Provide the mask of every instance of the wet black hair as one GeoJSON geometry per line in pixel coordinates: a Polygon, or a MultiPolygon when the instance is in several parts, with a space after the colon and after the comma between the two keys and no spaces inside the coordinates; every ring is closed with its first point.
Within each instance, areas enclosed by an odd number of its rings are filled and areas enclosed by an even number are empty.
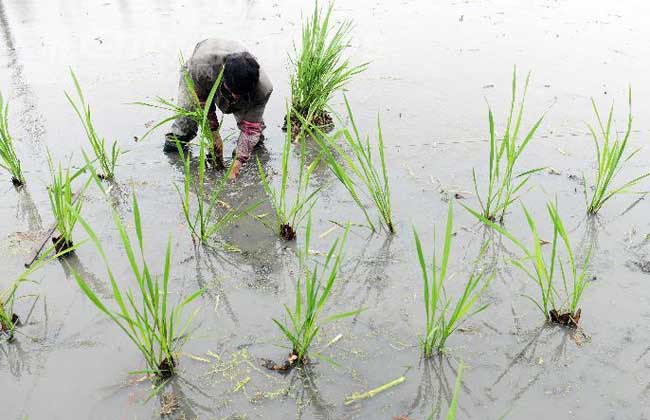
{"type": "Polygon", "coordinates": [[[223,79],[228,88],[234,93],[238,95],[250,95],[256,87],[259,80],[259,65],[256,59],[248,52],[241,52],[228,55],[225,60],[224,67],[223,79]]]}

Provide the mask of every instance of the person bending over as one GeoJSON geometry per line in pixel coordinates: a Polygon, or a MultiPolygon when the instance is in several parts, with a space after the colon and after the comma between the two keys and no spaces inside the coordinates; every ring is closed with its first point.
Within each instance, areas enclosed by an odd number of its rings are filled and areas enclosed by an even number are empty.
{"type": "MultiPolygon", "coordinates": [[[[185,78],[185,72],[190,76],[202,107],[204,106],[211,90],[222,69],[223,73],[221,84],[209,109],[208,121],[212,134],[216,156],[213,157],[216,165],[223,168],[223,144],[219,131],[219,124],[216,112],[216,106],[225,114],[234,114],[240,132],[233,155],[234,161],[230,177],[231,181],[237,177],[243,164],[250,158],[252,150],[260,141],[265,126],[263,120],[264,111],[273,89],[270,79],[255,59],[239,42],[220,39],[207,39],[198,43],[182,71],[179,84],[178,105],[188,110],[192,110],[196,104],[189,91],[185,78]]],[[[178,152],[177,141],[184,147],[196,136],[198,128],[197,123],[189,117],[180,117],[174,121],[171,130],[165,137],[164,151],[168,153],[178,152]]]]}

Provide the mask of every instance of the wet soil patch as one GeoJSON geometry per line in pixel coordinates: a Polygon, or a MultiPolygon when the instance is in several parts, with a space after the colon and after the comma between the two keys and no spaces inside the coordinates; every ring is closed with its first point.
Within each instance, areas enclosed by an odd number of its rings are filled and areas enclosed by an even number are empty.
{"type": "Polygon", "coordinates": [[[581,314],[581,310],[580,308],[574,313],[568,312],[560,313],[554,309],[549,312],[549,317],[551,322],[554,323],[573,328],[578,328],[580,320],[581,314]]]}
{"type": "Polygon", "coordinates": [[[284,239],[288,241],[290,241],[295,240],[297,236],[295,231],[291,225],[287,224],[282,224],[280,227],[280,236],[284,239]]]}

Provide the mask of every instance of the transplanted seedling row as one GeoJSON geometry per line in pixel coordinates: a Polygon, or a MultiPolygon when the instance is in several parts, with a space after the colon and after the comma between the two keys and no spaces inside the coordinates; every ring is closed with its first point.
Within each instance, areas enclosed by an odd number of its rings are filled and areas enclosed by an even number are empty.
{"type": "MultiPolygon", "coordinates": [[[[294,47],[291,101],[286,113],[287,133],[283,143],[280,186],[276,187],[258,159],[257,164],[262,183],[275,208],[274,231],[285,240],[293,240],[305,218],[304,248],[299,254],[293,306],[284,305],[284,317],[272,319],[290,346],[289,358],[279,365],[268,361],[265,366],[274,370],[287,370],[321,356],[311,349],[324,324],[358,314],[361,309],[330,315],[325,314],[341,269],[349,225],[340,239],[335,240],[321,263],[309,259],[312,226],[311,213],[321,189],[310,186],[311,177],[318,164],[325,164],[348,193],[373,233],[382,227],[391,234],[396,233],[381,122],[378,117],[376,141],[361,134],[346,96],[345,103],[349,125],[329,134],[333,122],[326,109],[333,93],[343,88],[353,76],[366,69],[366,65],[353,66],[342,56],[350,41],[351,22],[345,20],[333,33],[330,21],[333,4],[323,13],[316,3],[313,15],[304,22],[300,47],[294,47]],[[300,155],[295,197],[290,199],[289,155],[293,143],[299,143],[300,155]],[[317,158],[307,163],[306,144],[314,140],[320,152],[317,158]]],[[[145,359],[146,368],[139,371],[164,380],[176,372],[180,351],[188,337],[189,328],[197,312],[186,313],[187,308],[200,296],[203,290],[194,291],[174,305],[169,300],[169,284],[172,277],[171,237],[167,242],[161,276],[152,272],[145,257],[145,239],[137,198],[133,195],[134,240],[114,210],[114,220],[131,272],[134,289],[117,281],[99,236],[81,215],[84,192],[92,179],[113,180],[118,157],[123,153],[114,141],[111,146],[95,131],[90,110],[75,74],[71,73],[78,99],[65,94],[81,122],[95,157],[91,160],[84,152],[86,166],[77,172],[49,162],[52,179],[48,192],[58,235],[53,238],[56,257],[74,251],[73,230],[79,222],[104,261],[112,295],[111,303],[100,298],[82,275],[74,273],[77,283],[91,303],[125,333],[145,359]],[[88,170],[90,177],[75,193],[72,182],[88,170]]],[[[538,294],[526,296],[542,313],[546,321],[578,328],[581,315],[580,302],[586,287],[590,252],[579,262],[555,203],[548,203],[547,212],[553,227],[553,239],[545,249],[534,216],[522,205],[530,233],[531,243],[515,236],[502,225],[510,207],[518,201],[529,184],[531,176],[544,168],[520,169],[518,165],[545,117],[539,117],[526,132],[523,128],[525,102],[530,75],[526,79],[518,105],[516,68],[512,78],[512,95],[504,133],[498,137],[492,110],[488,110],[489,150],[487,185],[481,190],[480,177],[473,170],[473,181],[480,210],[467,209],[479,220],[509,239],[523,255],[511,263],[533,281],[538,294]]],[[[141,138],[145,138],[155,129],[180,117],[189,118],[198,125],[198,166],[195,173],[189,150],[177,143],[184,174],[183,187],[177,187],[185,220],[192,237],[204,244],[226,226],[253,211],[259,203],[243,209],[222,209],[220,200],[231,171],[227,170],[212,189],[208,187],[208,160],[215,155],[214,135],[208,123],[209,109],[222,81],[220,74],[203,106],[199,100],[188,74],[184,79],[196,105],[188,110],[159,97],[155,104],[141,103],[170,113],[141,138]]],[[[450,336],[466,321],[487,308],[480,298],[494,277],[494,273],[478,268],[461,280],[462,290],[456,297],[447,288],[453,275],[448,271],[453,239],[453,202],[449,203],[441,250],[434,232],[432,258],[428,259],[415,226],[413,230],[415,254],[421,271],[425,329],[421,342],[425,358],[443,351],[450,336]]],[[[630,111],[624,139],[615,138],[612,107],[604,124],[592,100],[600,134],[590,127],[596,150],[597,169],[593,191],[590,195],[585,176],[585,195],[588,213],[594,214],[613,196],[628,191],[649,175],[644,173],[619,187],[611,186],[622,166],[639,151],[627,152],[632,123],[630,90],[630,111]]],[[[15,186],[25,182],[8,127],[8,108],[0,95],[0,167],[8,171],[15,186]]],[[[0,293],[0,333],[12,337],[18,319],[13,310],[20,286],[46,259],[40,260],[0,293]]],[[[400,378],[351,399],[364,399],[404,382],[400,378]]],[[[460,373],[448,418],[455,418],[460,373]]],[[[477,259],[481,260],[488,244],[483,245],[477,259]]]]}

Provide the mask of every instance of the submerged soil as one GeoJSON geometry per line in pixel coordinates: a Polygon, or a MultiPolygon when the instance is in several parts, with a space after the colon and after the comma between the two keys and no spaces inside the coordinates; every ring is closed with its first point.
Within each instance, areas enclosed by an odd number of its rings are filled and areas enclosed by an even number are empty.
{"type": "Polygon", "coordinates": [[[281,363],[277,363],[272,360],[261,358],[261,365],[268,370],[282,372],[286,373],[290,371],[296,366],[301,365],[305,366],[309,364],[309,360],[304,356],[301,361],[296,352],[291,352],[285,361],[281,363]]]}
{"type": "Polygon", "coordinates": [[[280,227],[280,236],[287,241],[291,241],[296,239],[297,235],[294,229],[291,225],[287,224],[282,224],[280,227]]]}
{"type": "MultiPolygon", "coordinates": [[[[323,164],[311,176],[320,198],[312,213],[311,256],[318,262],[351,221],[344,262],[323,315],[365,308],[358,315],[324,326],[309,352],[315,362],[282,375],[260,366],[259,358],[284,360],[289,346],[271,319],[285,317],[284,304],[293,306],[297,266],[296,250],[303,247],[303,226],[295,243],[284,241],[254,218],[274,223],[273,212],[255,163],[245,165],[237,184],[228,185],[221,199],[234,209],[264,200],[251,217],[241,219],[218,236],[213,249],[196,245],[186,227],[177,187],[182,189],[183,162],[162,152],[165,129],[143,141],[135,142],[164,113],[127,104],[156,97],[177,98],[179,51],[188,58],[196,42],[209,36],[228,36],[248,45],[272,79],[275,88],[265,114],[265,146],[254,155],[278,185],[288,84],[286,53],[299,37],[300,15],[309,11],[304,2],[106,0],[85,2],[6,0],[0,2],[0,90],[10,101],[10,126],[27,181],[21,189],[0,181],[0,287],[19,275],[43,237],[52,220],[47,193],[47,149],[55,162],[82,166],[85,134],[62,92],[74,90],[68,67],[75,69],[99,134],[124,149],[106,199],[92,183],[81,214],[101,239],[111,270],[121,287],[136,288],[110,207],[133,233],[131,193],[137,193],[149,270],[162,276],[167,239],[172,238],[171,302],[201,288],[206,292],[187,309],[198,310],[190,336],[177,361],[177,373],[152,400],[150,381],[129,373],[147,367],[132,344],[79,290],[73,272],[79,273],[110,308],[115,308],[103,259],[88,241],[63,260],[51,261],[20,289],[21,296],[41,295],[32,311],[33,299],[20,299],[13,310],[25,321],[12,343],[0,343],[0,417],[10,419],[96,419],[147,418],[206,419],[334,419],[445,418],[461,360],[465,363],[457,419],[643,419],[649,411],[650,278],[633,263],[650,259],[649,201],[642,195],[622,195],[609,200],[596,218],[586,218],[581,174],[593,182],[594,150],[585,122],[595,124],[589,98],[604,108],[615,102],[617,130],[625,130],[628,84],[633,88],[634,122],[630,145],[645,147],[620,173],[622,182],[648,171],[650,127],[650,51],[647,1],[409,1],[403,2],[337,1],[335,20],[354,18],[350,60],[371,65],[349,85],[347,94],[360,130],[374,141],[380,115],[391,183],[396,235],[371,234],[353,200],[323,164]],[[549,111],[516,170],[547,168],[533,175],[523,198],[544,240],[552,238],[545,205],[555,199],[580,261],[591,249],[590,282],[579,305],[586,313],[579,326],[589,338],[577,345],[573,329],[549,325],[525,295],[536,296],[538,287],[508,263],[518,252],[499,237],[477,264],[483,240],[494,235],[456,204],[448,294],[457,296],[469,272],[477,266],[495,268],[497,273],[480,302],[491,305],[450,337],[444,355],[424,361],[418,343],[425,326],[422,286],[411,227],[416,226],[427,255],[431,255],[435,227],[439,239],[447,215],[447,198],[459,194],[467,206],[478,208],[471,175],[474,168],[481,188],[488,170],[488,100],[499,133],[504,128],[509,104],[512,68],[516,63],[521,87],[527,70],[532,70],[522,130],[549,111]],[[372,390],[403,375],[404,383],[368,399],[344,405],[347,396],[372,390]]],[[[504,218],[505,227],[519,238],[529,238],[529,229],[519,206],[513,205],[504,218]]],[[[226,115],[223,136],[228,157],[237,133],[234,118],[226,115]]],[[[296,174],[300,151],[296,147],[290,157],[290,173],[296,174]]],[[[334,95],[333,110],[345,114],[343,97],[334,95]]],[[[75,244],[86,239],[83,228],[73,231],[75,244]]],[[[210,182],[216,184],[223,173],[209,171],[210,182]]],[[[318,157],[318,150],[307,143],[309,159],[318,157]]]]}
{"type": "Polygon", "coordinates": [[[52,236],[51,240],[54,246],[56,254],[64,253],[61,256],[63,257],[69,253],[74,251],[71,250],[74,245],[72,241],[67,240],[61,236],[52,236]]]}
{"type": "MultiPolygon", "coordinates": [[[[334,122],[332,116],[326,111],[324,111],[315,115],[311,119],[311,124],[324,132],[330,132],[334,127],[334,122]]],[[[303,128],[303,123],[301,119],[295,116],[291,118],[291,130],[292,138],[295,142],[299,137],[303,128]]],[[[287,130],[287,126],[289,119],[288,114],[284,119],[284,123],[282,127],[283,132],[287,130]]],[[[305,120],[307,117],[307,112],[300,113],[305,120]]]]}
{"type": "Polygon", "coordinates": [[[559,324],[564,326],[568,326],[574,328],[578,328],[579,326],[581,315],[581,309],[579,308],[575,313],[567,312],[561,313],[554,309],[549,312],[549,317],[551,322],[559,324]]]}

